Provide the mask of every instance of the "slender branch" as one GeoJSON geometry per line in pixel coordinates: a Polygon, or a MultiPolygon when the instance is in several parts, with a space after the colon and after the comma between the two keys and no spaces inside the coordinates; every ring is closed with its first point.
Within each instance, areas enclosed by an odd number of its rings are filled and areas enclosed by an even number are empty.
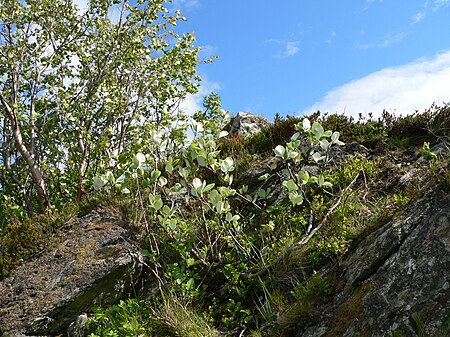
{"type": "Polygon", "coordinates": [[[250,203],[257,208],[257,209],[262,210],[262,208],[254,202],[243,195],[237,191],[235,193],[240,197],[250,203]]]}
{"type": "Polygon", "coordinates": [[[5,109],[10,120],[12,120],[14,118],[14,114],[12,108],[8,103],[2,92],[0,90],[0,101],[3,106],[5,109]]]}

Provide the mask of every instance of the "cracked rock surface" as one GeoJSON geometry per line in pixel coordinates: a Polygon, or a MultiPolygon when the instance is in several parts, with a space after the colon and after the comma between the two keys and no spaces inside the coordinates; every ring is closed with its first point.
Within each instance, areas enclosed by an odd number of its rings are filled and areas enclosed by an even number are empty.
{"type": "Polygon", "coordinates": [[[45,252],[39,257],[17,269],[12,276],[0,282],[0,330],[6,336],[51,336],[64,332],[70,323],[76,320],[79,315],[95,304],[108,305],[128,295],[139,280],[142,268],[140,250],[137,244],[138,240],[135,234],[127,228],[119,216],[106,211],[97,210],[80,219],[74,224],[62,230],[53,238],[45,252]]]}
{"type": "Polygon", "coordinates": [[[448,184],[434,189],[411,205],[399,216],[368,236],[338,264],[342,273],[339,285],[332,303],[324,308],[319,323],[309,328],[298,336],[318,337],[345,336],[393,336],[394,333],[403,336],[418,336],[417,319],[425,323],[425,336],[447,336],[448,330],[443,328],[448,322],[450,311],[450,199],[448,184]]]}

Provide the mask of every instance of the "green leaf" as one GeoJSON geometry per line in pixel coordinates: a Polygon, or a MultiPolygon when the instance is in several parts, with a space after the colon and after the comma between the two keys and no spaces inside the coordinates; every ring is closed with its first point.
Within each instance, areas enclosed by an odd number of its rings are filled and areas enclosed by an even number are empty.
{"type": "Polygon", "coordinates": [[[129,194],[132,192],[126,187],[122,187],[121,192],[123,194],[129,194]]]}
{"type": "Polygon", "coordinates": [[[263,175],[261,175],[258,179],[258,180],[263,181],[264,181],[268,180],[269,176],[269,174],[267,173],[263,175]]]}
{"type": "Polygon", "coordinates": [[[205,193],[209,191],[215,187],[215,183],[211,183],[211,184],[206,185],[204,189],[203,188],[203,193],[205,193]]]}
{"type": "Polygon", "coordinates": [[[207,162],[205,157],[201,156],[198,156],[196,159],[199,165],[203,167],[206,167],[207,166],[207,162]]]}
{"type": "Polygon", "coordinates": [[[191,170],[187,167],[179,167],[178,171],[180,175],[180,176],[186,180],[187,180],[187,179],[191,173],[191,170]]]}
{"type": "Polygon", "coordinates": [[[281,158],[283,158],[285,154],[286,150],[282,145],[278,145],[278,147],[277,145],[273,151],[275,152],[275,156],[281,158]]]}
{"type": "Polygon", "coordinates": [[[296,191],[299,189],[298,185],[293,181],[295,180],[290,179],[286,181],[283,181],[282,185],[286,188],[289,192],[296,191]]]}
{"type": "Polygon", "coordinates": [[[324,177],[323,175],[319,175],[318,178],[318,184],[321,188],[325,182],[324,177]]]}
{"type": "Polygon", "coordinates": [[[177,226],[177,222],[178,223],[177,219],[171,219],[168,224],[168,228],[172,231],[176,231],[175,230],[177,226]]]}
{"type": "Polygon", "coordinates": [[[300,134],[301,133],[298,132],[294,133],[291,137],[291,141],[297,141],[299,139],[300,135],[300,134]]]}
{"type": "Polygon", "coordinates": [[[304,118],[302,122],[302,126],[304,131],[306,132],[310,130],[311,126],[311,125],[310,121],[306,118],[304,118]]]}
{"type": "Polygon", "coordinates": [[[267,190],[260,188],[262,189],[258,190],[258,193],[257,193],[260,198],[265,198],[267,196],[266,191],[267,190]]]}
{"type": "Polygon", "coordinates": [[[124,174],[120,175],[116,180],[116,183],[117,185],[122,184],[126,181],[126,178],[124,174]]]}
{"type": "Polygon", "coordinates": [[[161,176],[161,171],[160,171],[156,169],[151,172],[150,177],[152,183],[157,181],[156,180],[161,176]]]}
{"type": "Polygon", "coordinates": [[[155,211],[159,211],[163,206],[163,202],[160,196],[159,195],[155,196],[153,195],[149,195],[149,199],[150,207],[154,209],[155,211]]]}
{"type": "Polygon", "coordinates": [[[221,214],[229,212],[230,208],[228,201],[224,201],[224,202],[217,203],[215,206],[218,213],[221,214]]]}
{"type": "Polygon", "coordinates": [[[171,216],[173,212],[169,206],[165,205],[161,208],[161,213],[167,218],[171,216]]]}
{"type": "Polygon", "coordinates": [[[339,140],[340,134],[338,131],[336,131],[331,135],[331,139],[333,143],[335,143],[339,140]]]}
{"type": "Polygon", "coordinates": [[[265,230],[272,231],[275,229],[275,225],[274,221],[270,220],[268,223],[263,225],[263,227],[265,230]]]}
{"type": "Polygon", "coordinates": [[[327,132],[326,130],[323,136],[323,137],[327,137],[328,138],[332,136],[332,131],[331,130],[327,130],[327,132]]]}
{"type": "Polygon", "coordinates": [[[149,250],[145,249],[141,249],[141,252],[142,256],[146,257],[150,257],[154,255],[152,254],[151,254],[149,250]]]}
{"type": "Polygon", "coordinates": [[[293,206],[295,206],[299,205],[303,203],[303,199],[302,195],[296,192],[293,192],[289,193],[289,198],[293,206]]]}
{"type": "Polygon", "coordinates": [[[214,205],[223,201],[222,197],[217,190],[212,190],[209,195],[209,199],[212,204],[214,205]]]}
{"type": "Polygon", "coordinates": [[[193,187],[197,190],[201,190],[201,189],[203,185],[203,181],[198,178],[194,178],[192,182],[193,187]]]}
{"type": "Polygon", "coordinates": [[[195,287],[195,280],[192,278],[191,278],[187,281],[186,285],[186,289],[189,290],[194,289],[195,287]]]}
{"type": "Polygon", "coordinates": [[[111,171],[107,171],[105,174],[106,179],[107,177],[108,182],[110,182],[114,184],[115,182],[115,178],[112,172],[111,171]]]}
{"type": "Polygon", "coordinates": [[[132,162],[137,166],[139,167],[141,164],[145,163],[146,160],[145,155],[139,152],[132,158],[132,162]]]}
{"type": "Polygon", "coordinates": [[[98,191],[100,190],[106,185],[107,181],[106,181],[101,177],[94,177],[93,180],[93,186],[96,191],[98,191]]]}
{"type": "Polygon", "coordinates": [[[165,169],[167,173],[172,174],[172,173],[174,169],[171,163],[167,163],[165,167],[165,169]]]}
{"type": "Polygon", "coordinates": [[[297,178],[298,182],[302,185],[304,185],[308,184],[309,180],[310,180],[310,176],[308,172],[306,171],[301,171],[297,174],[297,178]]]}
{"type": "Polygon", "coordinates": [[[331,145],[327,139],[323,139],[320,141],[320,145],[322,149],[326,151],[327,150],[328,150],[331,145]]]}
{"type": "Polygon", "coordinates": [[[223,178],[223,179],[229,186],[232,184],[234,177],[233,179],[233,175],[226,174],[223,178]]]}
{"type": "Polygon", "coordinates": [[[247,193],[248,189],[248,185],[243,185],[239,188],[239,192],[242,194],[243,194],[247,193]]]}
{"type": "Polygon", "coordinates": [[[220,167],[222,172],[226,174],[230,171],[233,171],[234,169],[233,165],[234,165],[233,159],[231,157],[227,157],[221,162],[220,167]]]}
{"type": "Polygon", "coordinates": [[[321,155],[319,152],[315,152],[312,156],[313,159],[316,163],[325,159],[326,159],[326,157],[321,155]]]}
{"type": "Polygon", "coordinates": [[[168,181],[164,176],[160,176],[158,180],[158,185],[161,187],[165,186],[168,182],[168,181]]]}
{"type": "Polygon", "coordinates": [[[226,131],[221,131],[218,138],[221,139],[219,138],[223,138],[227,136],[228,136],[228,132],[226,131]]]}
{"type": "Polygon", "coordinates": [[[291,142],[287,144],[290,148],[295,149],[293,148],[297,148],[301,145],[301,141],[299,140],[292,140],[291,142]]]}
{"type": "Polygon", "coordinates": [[[241,218],[240,217],[239,215],[234,215],[234,217],[231,213],[227,213],[225,218],[227,222],[232,222],[237,221],[241,218]]]}
{"type": "Polygon", "coordinates": [[[311,128],[311,132],[317,140],[320,140],[324,135],[324,130],[321,124],[317,122],[314,122],[311,128]]]}

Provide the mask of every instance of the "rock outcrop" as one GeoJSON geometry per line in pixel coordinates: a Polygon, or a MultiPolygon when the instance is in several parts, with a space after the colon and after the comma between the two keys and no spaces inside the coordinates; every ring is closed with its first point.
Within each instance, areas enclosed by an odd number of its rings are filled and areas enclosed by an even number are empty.
{"type": "Polygon", "coordinates": [[[41,256],[17,269],[13,275],[0,283],[0,335],[11,337],[22,336],[50,336],[65,332],[67,328],[77,317],[95,304],[109,305],[124,297],[135,295],[142,270],[142,257],[137,243],[138,239],[132,230],[128,230],[119,216],[106,211],[94,211],[59,232],[50,242],[48,248],[41,256]]]}
{"type": "Polygon", "coordinates": [[[338,267],[341,271],[340,282],[333,301],[324,308],[317,324],[298,334],[303,337],[362,336],[449,336],[450,295],[450,190],[448,185],[441,185],[414,203],[395,219],[369,235],[350,253],[341,260],[338,267]],[[420,325],[424,325],[425,331],[420,332],[420,325]]]}
{"type": "Polygon", "coordinates": [[[266,127],[271,124],[267,119],[262,116],[246,112],[239,112],[236,117],[234,117],[231,124],[230,133],[232,135],[237,135],[241,137],[247,137],[255,134],[259,132],[262,128],[266,127]]]}

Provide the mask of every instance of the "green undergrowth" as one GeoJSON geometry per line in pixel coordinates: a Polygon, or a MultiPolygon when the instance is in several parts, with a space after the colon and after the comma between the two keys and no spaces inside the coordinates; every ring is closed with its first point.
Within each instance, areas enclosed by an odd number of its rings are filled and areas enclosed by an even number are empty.
{"type": "Polygon", "coordinates": [[[80,216],[86,214],[98,205],[95,201],[91,200],[78,204],[72,203],[68,203],[60,209],[47,214],[39,215],[21,220],[15,217],[9,218],[7,224],[0,228],[0,280],[10,275],[15,269],[38,255],[44,251],[49,239],[53,236],[58,229],[64,226],[68,226],[80,216]]]}
{"type": "Polygon", "coordinates": [[[39,218],[35,218],[20,222],[13,219],[10,220],[10,225],[0,231],[0,280],[10,275],[13,270],[39,253],[42,249],[43,242],[53,233],[53,226],[45,219],[39,218]]]}
{"type": "Polygon", "coordinates": [[[117,336],[144,336],[191,337],[217,337],[221,336],[219,332],[212,327],[201,315],[191,309],[187,304],[183,303],[176,298],[170,296],[155,303],[155,301],[130,299],[108,308],[96,307],[93,310],[95,314],[95,318],[88,321],[87,328],[90,337],[117,336]]]}
{"type": "MultiPolygon", "coordinates": [[[[434,104],[424,112],[419,112],[402,117],[397,116],[385,110],[380,118],[374,119],[370,113],[367,117],[361,115],[358,119],[341,114],[323,114],[319,112],[307,117],[310,119],[320,121],[325,129],[338,130],[341,134],[341,140],[347,143],[356,143],[377,151],[403,151],[409,149],[414,149],[426,142],[431,140],[433,142],[446,140],[450,131],[450,106],[445,104],[442,108],[434,104]]],[[[285,144],[295,132],[295,125],[300,122],[302,118],[290,116],[284,118],[277,115],[273,124],[265,128],[258,133],[247,138],[242,138],[238,136],[229,137],[221,140],[219,144],[221,150],[224,155],[231,155],[235,159],[237,172],[241,173],[246,171],[258,162],[272,154],[272,149],[279,144],[285,144]]]]}
{"type": "MultiPolygon", "coordinates": [[[[331,299],[339,279],[333,268],[336,259],[348,253],[369,233],[390,221],[430,188],[443,180],[449,182],[448,160],[432,151],[434,143],[448,142],[449,108],[432,108],[426,114],[397,119],[387,114],[380,121],[362,120],[356,123],[343,116],[310,116],[311,121],[319,120],[322,124],[306,122],[297,118],[277,119],[273,125],[248,139],[231,137],[215,142],[211,138],[195,140],[184,152],[160,161],[139,153],[128,166],[118,169],[117,177],[107,176],[98,179],[99,190],[90,196],[95,205],[122,209],[124,219],[143,237],[143,254],[155,287],[144,299],[130,299],[108,308],[94,308],[95,317],[90,326],[91,336],[293,336],[320,319],[320,311],[331,299]],[[254,178],[253,189],[235,183],[231,175],[238,177],[274,154],[277,160],[266,174],[254,178]],[[344,153],[338,160],[326,162],[330,146],[338,146],[340,139],[365,145],[369,151],[344,153]],[[300,132],[307,134],[313,145],[308,151],[301,152],[300,132]],[[319,173],[311,174],[301,168],[305,164],[318,166],[319,173]],[[418,141],[409,138],[419,129],[423,131],[418,141]],[[406,180],[402,178],[413,169],[414,173],[406,180]],[[274,193],[285,193],[279,201],[274,193]],[[397,142],[404,145],[393,148],[397,142]],[[325,131],[338,130],[339,134],[325,131]]],[[[41,241],[82,211],[76,206],[54,221],[37,218],[22,222],[13,222],[1,230],[2,275],[6,276],[17,266],[39,252],[41,241]]]]}
{"type": "MultiPolygon", "coordinates": [[[[160,254],[158,258],[150,254],[149,259],[170,265],[166,273],[175,284],[176,293],[183,298],[188,294],[189,301],[183,306],[185,312],[190,312],[189,317],[196,317],[188,329],[180,325],[182,320],[172,321],[167,317],[163,319],[155,310],[159,307],[147,302],[132,302],[143,310],[152,311],[140,323],[148,336],[213,336],[218,335],[241,336],[292,336],[320,319],[320,309],[331,299],[337,280],[332,272],[324,274],[318,272],[322,267],[332,265],[335,259],[351,250],[353,246],[367,234],[390,220],[426,191],[426,186],[419,187],[418,182],[425,174],[429,175],[427,179],[436,179],[434,183],[447,178],[445,163],[440,164],[430,170],[430,162],[424,162],[418,169],[420,174],[410,182],[410,187],[393,187],[389,193],[379,187],[385,171],[394,167],[380,158],[370,159],[358,157],[351,157],[337,169],[327,171],[326,176],[334,183],[330,194],[312,194],[311,205],[292,209],[288,204],[269,207],[248,222],[246,234],[252,245],[240,248],[246,252],[244,260],[226,248],[232,245],[233,237],[223,237],[224,245],[216,244],[223,254],[210,264],[208,270],[203,269],[193,256],[194,241],[207,240],[193,223],[187,223],[181,242],[175,248],[168,237],[163,242],[158,235],[160,254]],[[322,221],[325,213],[336,201],[336,195],[352,182],[356,174],[360,174],[353,187],[347,191],[343,200],[331,215],[326,226],[305,245],[296,249],[288,250],[306,235],[312,216],[315,226],[322,221]],[[190,288],[189,281],[191,277],[198,286],[190,288]],[[286,253],[284,257],[274,265],[273,261],[286,253]],[[180,249],[186,256],[179,255],[180,249]],[[261,273],[266,267],[268,272],[261,273]]],[[[137,315],[124,312],[125,317],[111,329],[115,329],[137,315]]],[[[109,311],[103,311],[102,315],[110,316],[109,311]]]]}

